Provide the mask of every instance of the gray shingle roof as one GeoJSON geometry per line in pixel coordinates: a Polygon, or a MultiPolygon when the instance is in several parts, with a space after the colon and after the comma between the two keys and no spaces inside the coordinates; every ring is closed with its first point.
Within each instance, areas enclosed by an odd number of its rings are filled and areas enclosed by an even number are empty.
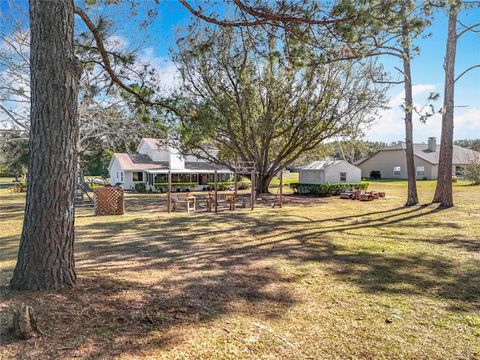
{"type": "Polygon", "coordinates": [[[324,160],[320,161],[315,161],[311,163],[310,164],[300,168],[300,170],[319,170],[328,168],[342,162],[344,160],[324,160]]]}
{"type": "MultiPolygon", "coordinates": [[[[477,157],[480,156],[479,152],[456,145],[453,145],[453,155],[452,164],[464,164],[468,163],[473,160],[477,157]]],[[[414,152],[415,156],[423,159],[433,164],[439,164],[440,143],[436,145],[436,151],[432,151],[428,150],[428,144],[414,144],[414,152]]],[[[400,150],[405,150],[406,146],[406,142],[399,142],[376,152],[376,153],[369,157],[362,159],[354,164],[358,165],[362,163],[376,154],[381,151],[400,150]]]]}

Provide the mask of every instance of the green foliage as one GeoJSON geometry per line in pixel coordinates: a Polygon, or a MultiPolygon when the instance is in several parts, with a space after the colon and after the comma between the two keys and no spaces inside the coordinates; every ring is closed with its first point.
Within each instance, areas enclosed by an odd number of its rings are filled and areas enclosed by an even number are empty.
{"type": "Polygon", "coordinates": [[[113,151],[107,149],[102,151],[99,144],[100,150],[99,152],[90,153],[83,156],[81,160],[82,166],[84,170],[85,175],[102,176],[108,176],[108,166],[113,156],[113,151]]]}
{"type": "Polygon", "coordinates": [[[388,144],[383,142],[376,142],[357,139],[364,134],[356,131],[351,134],[352,138],[348,135],[346,140],[338,141],[333,141],[321,144],[315,148],[303,154],[296,160],[295,164],[306,164],[321,159],[329,158],[337,160],[345,160],[352,163],[359,160],[370,156],[379,150],[388,146],[388,144]]]}
{"type": "Polygon", "coordinates": [[[146,184],[144,183],[136,183],[135,186],[135,190],[138,192],[142,193],[146,192],[146,184]]]}
{"type": "Polygon", "coordinates": [[[231,160],[254,161],[263,180],[270,178],[276,173],[298,159],[301,154],[316,148],[324,140],[353,133],[372,121],[376,113],[384,104],[384,87],[368,80],[367,74],[375,65],[364,66],[361,62],[348,61],[325,64],[315,61],[319,50],[311,49],[302,41],[284,37],[278,28],[272,28],[270,34],[261,29],[252,29],[254,36],[245,38],[239,29],[203,29],[191,33],[178,41],[179,51],[174,58],[184,85],[179,93],[183,99],[179,104],[188,115],[175,124],[183,152],[205,152],[205,144],[213,144],[220,149],[219,160],[231,160]]]}
{"type": "Polygon", "coordinates": [[[370,179],[375,180],[381,179],[381,172],[376,170],[372,170],[369,175],[370,179]]]}
{"type": "Polygon", "coordinates": [[[8,189],[11,191],[17,193],[23,193],[27,191],[27,178],[25,177],[23,177],[20,181],[13,186],[8,189]]]}
{"type": "Polygon", "coordinates": [[[322,197],[336,196],[343,192],[350,191],[359,190],[366,191],[370,183],[361,182],[363,183],[346,183],[324,184],[306,184],[294,183],[290,184],[290,186],[296,194],[305,195],[314,195],[322,197]]]}
{"type": "MultiPolygon", "coordinates": [[[[227,182],[217,182],[217,190],[221,191],[228,190],[229,188],[234,186],[234,183],[230,181],[225,181],[227,182]]],[[[214,189],[215,183],[213,182],[209,182],[208,185],[210,189],[214,189]]]]}
{"type": "Polygon", "coordinates": [[[0,160],[1,172],[10,174],[13,176],[22,176],[27,173],[28,161],[28,135],[24,132],[6,132],[0,136],[0,160]]]}
{"type": "MultiPolygon", "coordinates": [[[[172,183],[171,186],[171,191],[174,192],[181,192],[190,191],[194,188],[198,186],[198,184],[196,183],[184,183],[178,182],[180,183],[172,183]]],[[[168,190],[168,183],[155,183],[155,189],[161,192],[167,192],[168,190]]]]}
{"type": "Polygon", "coordinates": [[[479,185],[480,183],[480,156],[471,161],[463,167],[462,173],[465,179],[469,181],[474,185],[479,185]]]}
{"type": "Polygon", "coordinates": [[[461,140],[456,140],[455,139],[454,144],[462,147],[480,152],[480,139],[463,139],[461,140]]]}

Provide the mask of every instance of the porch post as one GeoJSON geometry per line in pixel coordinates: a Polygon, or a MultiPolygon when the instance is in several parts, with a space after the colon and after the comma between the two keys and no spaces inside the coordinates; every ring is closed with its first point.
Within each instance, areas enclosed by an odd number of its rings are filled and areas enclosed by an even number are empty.
{"type": "Polygon", "coordinates": [[[279,207],[282,208],[283,200],[283,170],[284,169],[280,170],[280,174],[279,187],[280,185],[279,192],[280,196],[279,203],[279,207]]]}
{"type": "Polygon", "coordinates": [[[214,206],[215,212],[216,214],[218,211],[218,195],[217,190],[218,192],[217,181],[217,170],[215,170],[214,173],[214,194],[215,202],[214,206]]]}
{"type": "Polygon", "coordinates": [[[251,210],[254,210],[255,202],[255,170],[252,170],[251,173],[251,210]]]}
{"type": "Polygon", "coordinates": [[[233,206],[233,210],[235,210],[237,195],[237,174],[235,169],[234,176],[234,197],[233,206]]]}
{"type": "Polygon", "coordinates": [[[167,197],[167,201],[168,213],[172,212],[171,211],[171,172],[169,169],[168,174],[168,178],[167,197]]]}

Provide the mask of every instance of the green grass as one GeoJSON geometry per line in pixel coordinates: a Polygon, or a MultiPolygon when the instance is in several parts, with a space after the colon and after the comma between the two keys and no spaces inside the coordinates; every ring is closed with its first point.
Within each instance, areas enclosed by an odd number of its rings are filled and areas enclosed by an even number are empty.
{"type": "MultiPolygon", "coordinates": [[[[289,184],[293,183],[297,183],[299,178],[299,174],[297,173],[286,173],[288,174],[283,174],[283,180],[282,178],[284,188],[289,188],[289,184]]],[[[279,178],[275,177],[271,180],[270,187],[273,188],[278,188],[279,186],[279,178]]]]}
{"type": "Polygon", "coordinates": [[[46,336],[33,342],[2,342],[0,358],[11,358],[232,359],[354,359],[364,358],[387,359],[480,359],[480,188],[460,182],[454,184],[456,207],[444,210],[426,203],[432,199],[435,181],[419,181],[418,186],[422,206],[404,208],[406,181],[372,183],[370,188],[387,192],[387,199],[368,202],[334,199],[319,199],[310,205],[298,206],[286,205],[281,209],[262,206],[252,212],[246,209],[218,214],[181,212],[166,214],[163,194],[128,194],[126,198],[127,213],[123,216],[93,217],[90,209],[78,209],[76,223],[76,258],[78,281],[77,287],[59,292],[20,293],[8,291],[6,287],[14,266],[22,220],[24,195],[1,192],[0,215],[2,222],[0,230],[0,281],[2,285],[2,325],[9,321],[12,308],[24,302],[33,305],[46,336]]]}

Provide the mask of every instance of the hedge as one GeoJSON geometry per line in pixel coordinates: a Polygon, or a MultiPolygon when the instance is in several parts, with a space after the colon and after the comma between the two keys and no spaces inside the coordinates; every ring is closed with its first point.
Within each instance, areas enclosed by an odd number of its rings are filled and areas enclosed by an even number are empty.
{"type": "Polygon", "coordinates": [[[144,183],[136,183],[134,186],[136,191],[141,192],[141,193],[146,192],[146,184],[144,183]]]}
{"type": "MultiPolygon", "coordinates": [[[[217,190],[220,191],[228,190],[229,187],[234,185],[234,183],[229,181],[225,181],[227,182],[217,182],[217,190]]],[[[215,183],[213,182],[209,182],[208,185],[209,188],[213,190],[215,185],[215,183]]]]}
{"type": "MultiPolygon", "coordinates": [[[[172,192],[182,192],[189,191],[193,188],[197,187],[199,185],[196,183],[173,183],[171,184],[172,192]]],[[[167,192],[168,190],[168,183],[155,183],[155,188],[160,191],[163,192],[167,192]]]]}
{"type": "Polygon", "coordinates": [[[363,182],[361,183],[345,183],[323,184],[307,184],[293,183],[289,185],[293,190],[295,194],[306,195],[315,195],[323,197],[336,196],[343,192],[356,190],[358,189],[364,191],[366,191],[370,183],[363,182]]]}

